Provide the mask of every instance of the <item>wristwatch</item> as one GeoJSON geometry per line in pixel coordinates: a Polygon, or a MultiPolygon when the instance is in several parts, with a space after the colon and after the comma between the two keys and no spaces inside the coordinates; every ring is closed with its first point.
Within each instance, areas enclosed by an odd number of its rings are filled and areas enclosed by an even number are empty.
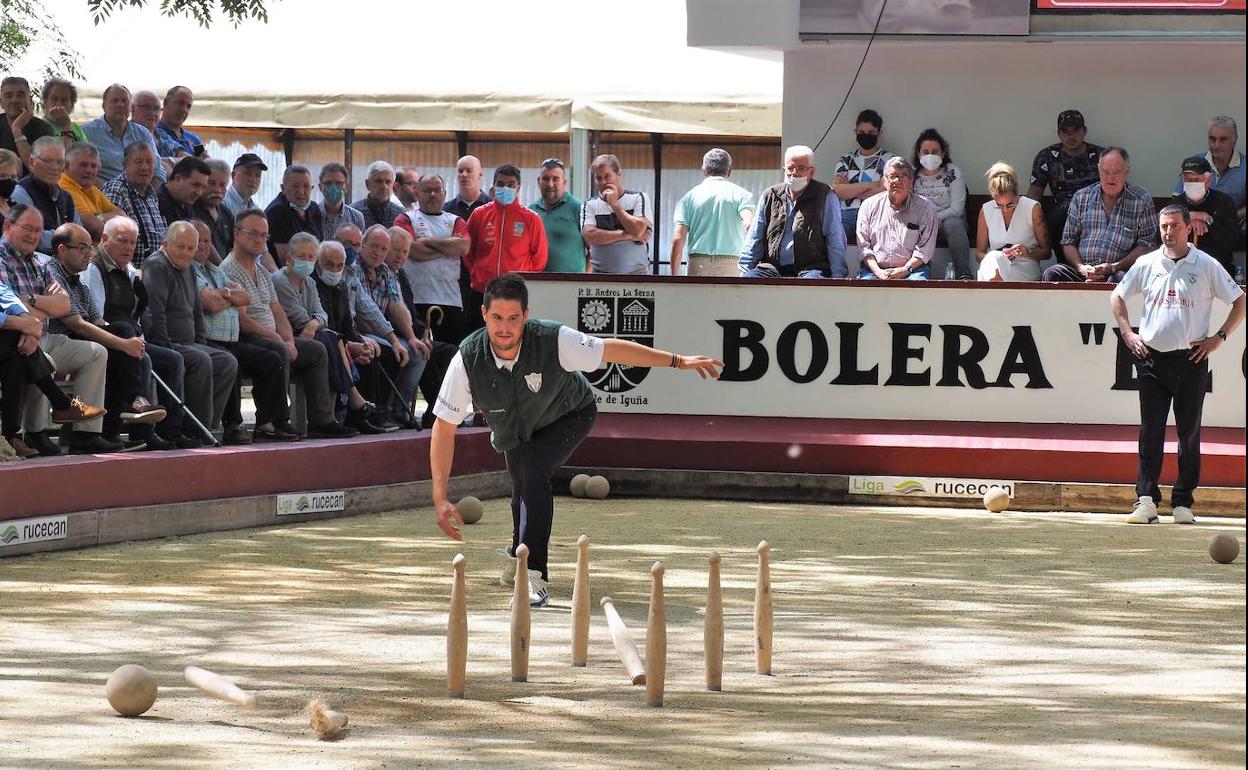
{"type": "Polygon", "coordinates": [[[29,307],[33,308],[37,307],[37,297],[33,293],[27,294],[27,302],[29,307]]]}
{"type": "Polygon", "coordinates": [[[1227,333],[1223,330],[1219,329],[1215,334],[1224,341],[1228,340],[1227,339],[1227,333]]]}

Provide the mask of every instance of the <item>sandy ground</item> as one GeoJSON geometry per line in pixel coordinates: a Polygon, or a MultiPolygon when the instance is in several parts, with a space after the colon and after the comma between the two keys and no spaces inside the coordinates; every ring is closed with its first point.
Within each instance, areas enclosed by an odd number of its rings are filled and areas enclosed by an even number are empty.
{"type": "Polygon", "coordinates": [[[213,534],[0,561],[0,765],[7,767],[386,767],[647,768],[654,767],[1071,768],[1228,768],[1245,766],[1245,563],[1215,565],[1204,550],[1213,530],[1243,534],[1243,520],[1188,526],[1129,527],[1116,516],[991,515],[986,512],[620,499],[603,502],[560,500],[552,559],[552,608],[535,612],[530,683],[512,684],[509,675],[507,592],[496,584],[500,561],[493,553],[510,533],[504,502],[488,501],[485,521],[468,529],[469,543],[452,545],[432,526],[428,508],[270,529],[213,534]],[[596,599],[609,592],[642,646],[651,562],[665,563],[669,650],[665,708],[651,710],[617,664],[596,599]],[[470,640],[467,701],[449,701],[445,696],[445,626],[451,558],[461,549],[468,559],[470,640]],[[722,552],[727,630],[724,693],[703,692],[701,629],[707,552],[722,552]],[[756,543],[771,541],[776,625],[774,677],[753,674],[751,621],[756,543]],[[575,538],[590,534],[594,613],[588,669],[568,666],[569,610],[575,538]],[[153,669],[162,684],[159,701],[144,718],[118,718],[103,698],[103,682],[115,667],[133,661],[153,669]],[[201,696],[179,674],[191,663],[222,672],[260,697],[252,714],[201,696]],[[312,739],[302,709],[313,695],[350,714],[352,729],[336,743],[312,739]]]}

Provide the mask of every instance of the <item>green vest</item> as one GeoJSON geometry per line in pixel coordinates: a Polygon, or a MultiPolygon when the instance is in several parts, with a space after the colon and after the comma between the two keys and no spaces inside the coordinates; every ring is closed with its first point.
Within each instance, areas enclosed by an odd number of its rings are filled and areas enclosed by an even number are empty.
{"type": "Polygon", "coordinates": [[[584,408],[595,400],[587,380],[581,372],[567,372],[559,362],[558,340],[560,323],[533,319],[525,323],[518,360],[511,372],[496,365],[485,328],[473,332],[460,344],[460,352],[468,375],[473,404],[483,414],[492,431],[491,443],[498,452],[505,452],[532,438],[533,434],[567,414],[584,408]]]}

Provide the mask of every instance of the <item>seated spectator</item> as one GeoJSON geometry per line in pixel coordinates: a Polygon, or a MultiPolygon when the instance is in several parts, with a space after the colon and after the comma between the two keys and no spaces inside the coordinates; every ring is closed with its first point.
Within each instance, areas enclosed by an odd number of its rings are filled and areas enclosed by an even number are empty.
{"type": "Polygon", "coordinates": [[[66,151],[66,169],[60,176],[59,185],[73,200],[75,211],[82,226],[86,228],[96,242],[100,240],[104,223],[114,217],[122,215],[121,211],[102,191],[98,186],[99,153],[94,146],[86,142],[75,142],[66,151]]]}
{"type": "Polygon", "coordinates": [[[343,245],[345,256],[345,264],[347,268],[353,268],[359,258],[359,251],[362,246],[363,236],[362,230],[354,225],[342,225],[335,231],[334,239],[343,245]]]}
{"type": "Polygon", "coordinates": [[[813,149],[802,145],[786,148],[783,167],[785,181],[766,189],[759,198],[758,211],[740,257],[739,270],[743,277],[845,278],[848,273],[845,257],[846,244],[839,201],[831,187],[814,179],[813,149]]]}
{"type": "MultiPolygon", "coordinates": [[[[653,209],[649,196],[643,192],[627,191],[623,186],[619,161],[613,154],[598,155],[591,164],[591,172],[599,193],[582,205],[581,228],[583,237],[589,248],[591,272],[640,275],[650,271],[649,243],[653,233],[652,223],[653,209]]],[[[480,306],[486,281],[481,283],[474,275],[472,283],[473,294],[471,307],[480,306]]],[[[546,260],[543,255],[542,266],[499,268],[491,278],[513,270],[541,270],[546,260]]],[[[475,251],[478,245],[469,219],[469,233],[475,251]]]]}
{"type": "MultiPolygon", "coordinates": [[[[92,299],[112,333],[125,337],[143,337],[141,318],[147,304],[146,288],[132,262],[138,238],[138,225],[122,214],[105,222],[100,242],[82,279],[92,293],[92,299]]],[[[166,386],[160,389],[145,371],[148,401],[154,403],[159,402],[167,411],[167,417],[157,425],[154,432],[137,429],[148,450],[154,451],[175,448],[193,448],[201,445],[200,439],[186,439],[183,410],[185,365],[181,354],[171,348],[159,346],[145,340],[145,356],[150,359],[151,369],[166,386]]],[[[109,430],[111,423],[106,418],[105,433],[116,433],[109,430]]]]}
{"type": "Polygon", "coordinates": [[[277,269],[277,262],[285,263],[287,245],[291,237],[298,232],[306,232],[319,239],[322,231],[321,210],[312,200],[312,184],[310,171],[307,167],[296,164],[288,167],[283,174],[281,191],[265,210],[270,232],[269,251],[270,257],[265,258],[264,265],[270,273],[277,269]]]}
{"type": "Polygon", "coordinates": [[[71,118],[78,96],[77,88],[73,83],[62,78],[53,77],[46,80],[41,93],[44,109],[44,120],[53,129],[53,135],[61,138],[67,149],[74,143],[84,143],[89,141],[82,129],[71,118]]]}
{"type": "Polygon", "coordinates": [[[403,208],[391,200],[395,179],[394,168],[387,161],[378,160],[369,165],[365,183],[368,194],[363,198],[354,202],[352,206],[363,215],[365,229],[378,224],[388,228],[392,226],[397,215],[403,212],[403,208]]]}
{"type": "Polygon", "coordinates": [[[880,145],[883,138],[883,119],[876,110],[866,109],[859,113],[855,120],[854,135],[859,148],[838,158],[832,186],[841,204],[840,210],[844,232],[855,232],[860,205],[868,198],[884,190],[883,169],[885,161],[892,155],[880,145]]]}
{"type": "MultiPolygon", "coordinates": [[[[107,354],[103,347],[94,342],[72,339],[65,334],[48,331],[39,337],[26,331],[16,350],[24,356],[34,351],[33,340],[51,360],[56,372],[74,376],[73,384],[79,403],[69,406],[38,387],[39,379],[33,376],[26,381],[36,387],[29,388],[24,399],[23,444],[46,456],[58,455],[61,451],[48,436],[50,405],[62,413],[69,409],[85,415],[87,404],[95,405],[104,404],[107,354]]],[[[48,262],[35,254],[43,228],[42,217],[37,209],[16,202],[6,217],[0,242],[0,283],[6,284],[19,298],[27,311],[41,322],[70,314],[72,308],[64,288],[54,278],[48,262]]],[[[101,435],[103,409],[87,419],[78,416],[69,441],[69,452],[83,454],[114,452],[124,448],[121,444],[105,440],[101,435]]]]}
{"type": "Polygon", "coordinates": [[[739,263],[747,232],[752,222],[755,206],[752,193],[728,180],[732,171],[732,158],[728,152],[717,147],[705,153],[702,163],[703,181],[679,199],[674,212],[674,231],[670,261],[672,275],[680,275],[686,243],[688,247],[689,276],[736,277],[740,276],[739,263]]]}
{"type": "Polygon", "coordinates": [[[274,288],[296,336],[320,342],[326,351],[330,389],[337,395],[336,401],[345,396],[348,409],[344,423],[364,434],[379,434],[387,431],[368,420],[373,412],[373,405],[364,399],[356,387],[341,339],[337,332],[329,328],[327,315],[320,302],[317,286],[311,277],[316,267],[319,244],[314,236],[306,233],[296,233],[288,245],[286,265],[272,275],[274,288]]]}
{"type": "Polygon", "coordinates": [[[211,262],[209,249],[204,248],[203,238],[207,225],[197,221],[196,227],[201,239],[195,258],[194,269],[197,287],[204,314],[204,335],[209,346],[225,351],[237,361],[237,375],[223,412],[223,443],[227,445],[244,445],[253,443],[297,441],[302,437],[290,425],[286,374],[282,357],[272,350],[240,340],[240,309],[250,305],[250,295],[235,282],[230,280],[219,267],[211,262]],[[244,376],[252,380],[252,395],[256,410],[254,436],[248,437],[241,408],[241,381],[244,376]]]}
{"type": "MultiPolygon", "coordinates": [[[[199,240],[195,226],[191,222],[179,221],[170,224],[161,248],[149,256],[143,265],[143,281],[147,291],[148,305],[143,315],[142,322],[146,340],[150,343],[175,350],[183,356],[186,404],[193,415],[210,430],[220,424],[227,404],[236,385],[238,363],[228,352],[206,345],[204,316],[193,268],[199,240]]],[[[190,420],[183,427],[188,443],[200,441],[200,437],[191,433],[190,420]]]]}
{"type": "MultiPolygon", "coordinates": [[[[100,178],[108,183],[122,176],[127,152],[130,145],[137,143],[145,144],[152,153],[153,174],[163,180],[166,176],[165,169],[157,162],[159,157],[154,137],[149,130],[137,122],[130,120],[132,110],[130,92],[123,84],[112,84],[103,93],[103,115],[86,123],[82,128],[88,140],[99,150],[101,163],[100,178]]],[[[158,246],[162,239],[157,238],[158,246]]]]}
{"type": "Polygon", "coordinates": [[[1241,232],[1238,222],[1235,202],[1231,197],[1212,187],[1212,168],[1205,156],[1195,156],[1184,161],[1182,165],[1182,189],[1172,197],[1172,202],[1185,206],[1190,211],[1192,244],[1216,259],[1230,275],[1234,276],[1235,270],[1233,255],[1240,238],[1241,232]]]}
{"type": "Polygon", "coordinates": [[[1130,157],[1123,148],[1110,147],[1101,152],[1098,170],[1100,183],[1078,191],[1071,200],[1061,242],[1065,261],[1044,270],[1043,280],[1051,282],[1117,282],[1139,256],[1158,247],[1157,215],[1149,192],[1128,183],[1130,157]]]}
{"type": "MultiPolygon", "coordinates": [[[[412,290],[407,304],[418,321],[425,321],[434,305],[440,308],[440,322],[433,324],[432,335],[435,340],[456,345],[464,337],[462,297],[458,281],[463,257],[468,253],[470,247],[465,220],[443,209],[447,190],[440,174],[424,174],[418,181],[418,207],[396,217],[395,225],[413,236],[411,247],[397,274],[412,290]]],[[[579,222],[571,223],[578,244],[580,240],[579,222]]]]}
{"type": "Polygon", "coordinates": [[[11,151],[18,155],[24,167],[18,174],[19,178],[25,174],[25,165],[28,164],[33,143],[42,137],[55,135],[53,127],[43,120],[35,116],[29,83],[25,78],[14,76],[6,76],[0,82],[0,108],[4,113],[0,120],[0,149],[11,151]]]}
{"type": "Polygon", "coordinates": [[[1065,110],[1059,114],[1057,121],[1058,142],[1039,151],[1034,159],[1027,197],[1040,201],[1047,185],[1052,194],[1052,204],[1046,211],[1046,231],[1051,234],[1053,255],[1060,264],[1064,256],[1060,240],[1064,231],[1070,203],[1075,193],[1098,182],[1099,160],[1106,148],[1086,142],[1087,129],[1084,117],[1079,110],[1065,110]]]}
{"type": "Polygon", "coordinates": [[[168,158],[176,165],[179,160],[188,157],[206,159],[206,152],[202,140],[195,134],[183,128],[193,104],[193,95],[190,89],[184,86],[174,86],[168,90],[164,98],[159,121],[155,133],[157,141],[158,151],[163,158],[168,158]]]}
{"type": "Polygon", "coordinates": [[[160,249],[164,243],[167,223],[160,211],[158,189],[153,182],[155,175],[156,157],[153,150],[145,142],[134,142],[125,149],[124,174],[105,184],[102,189],[105,196],[120,208],[139,228],[139,237],[134,263],[136,267],[142,267],[146,256],[160,249]]]}
{"type": "Polygon", "coordinates": [[[395,179],[393,191],[395,197],[398,201],[401,211],[407,211],[416,205],[418,196],[417,191],[417,184],[421,175],[418,169],[408,166],[395,169],[395,179]]]}
{"type": "Polygon", "coordinates": [[[254,198],[262,183],[263,172],[268,170],[267,165],[255,153],[244,153],[235,160],[231,174],[231,184],[226,193],[223,203],[236,218],[241,212],[250,209],[264,209],[254,198]]]}
{"type": "Polygon", "coordinates": [[[52,137],[43,137],[34,143],[28,165],[31,173],[21,179],[13,193],[12,201],[37,208],[44,220],[44,231],[39,240],[39,251],[50,255],[53,250],[51,243],[53,231],[63,223],[79,223],[72,197],[60,188],[60,179],[65,166],[65,147],[59,139],[52,137]]]}
{"type": "Polygon", "coordinates": [[[322,167],[318,177],[318,184],[323,200],[321,207],[321,231],[318,236],[321,241],[332,240],[341,226],[354,225],[362,233],[366,226],[363,214],[345,202],[348,174],[346,167],[338,162],[331,162],[322,167]]]}
{"type": "Polygon", "coordinates": [[[1020,194],[1016,171],[1006,163],[998,162],[987,171],[987,186],[992,198],[980,210],[977,226],[976,250],[979,261],[978,281],[1039,281],[1041,277],[1040,262],[1048,257],[1050,248],[1042,210],[1037,201],[1020,194]]]}
{"type": "Polygon", "coordinates": [[[17,154],[5,149],[0,149],[0,219],[7,215],[11,202],[11,197],[16,189],[23,163],[17,154]]]}
{"type": "MultiPolygon", "coordinates": [[[[1211,167],[1210,188],[1231,197],[1236,207],[1236,220],[1241,223],[1245,220],[1246,170],[1243,153],[1235,148],[1238,140],[1237,125],[1234,119],[1225,115],[1217,115],[1210,121],[1208,132],[1208,152],[1203,153],[1203,158],[1211,167]]],[[[1180,178],[1173,191],[1176,195],[1182,192],[1186,179],[1180,178]]]]}
{"type": "Polygon", "coordinates": [[[862,259],[858,279],[903,280],[926,280],[930,278],[930,262],[934,254],[937,235],[937,210],[935,204],[913,192],[914,171],[907,161],[895,155],[883,164],[885,191],[868,198],[860,207],[857,220],[857,241],[862,259]]]}
{"type": "Polygon", "coordinates": [[[194,204],[194,218],[207,224],[211,235],[211,251],[208,259],[217,265],[233,248],[235,219],[232,211],[223,204],[230,178],[230,166],[224,161],[215,158],[205,161],[209,174],[201,194],[194,204]]]}
{"type": "MultiPolygon", "coordinates": [[[[263,244],[269,239],[267,215],[257,210],[249,210],[237,217],[235,248],[221,265],[222,272],[249,294],[250,303],[239,314],[241,340],[276,352],[283,361],[283,381],[288,383],[292,373],[300,377],[304,388],[308,418],[308,437],[313,438],[345,438],[358,435],[358,431],[343,425],[334,419],[329,387],[325,347],[314,340],[296,337],[278,299],[269,274],[258,261],[258,256],[263,253],[263,244]]],[[[305,181],[310,192],[310,177],[304,168],[305,181]]]]}
{"type": "Polygon", "coordinates": [[[555,157],[543,161],[538,180],[540,196],[530,204],[530,208],[541,218],[547,236],[548,258],[545,272],[583,273],[589,270],[588,256],[580,225],[583,201],[567,192],[568,180],[564,163],[555,157]]]}
{"type": "Polygon", "coordinates": [[[160,211],[166,222],[182,220],[187,221],[194,221],[194,203],[198,200],[206,186],[210,170],[204,161],[192,156],[187,156],[178,161],[173,167],[166,182],[162,184],[158,193],[158,200],[160,211]]]}
{"type": "Polygon", "coordinates": [[[936,204],[939,224],[945,236],[956,280],[968,280],[974,277],[965,212],[966,190],[965,178],[961,170],[951,162],[947,141],[933,128],[927,128],[920,134],[913,149],[911,162],[916,171],[914,192],[936,204]]]}

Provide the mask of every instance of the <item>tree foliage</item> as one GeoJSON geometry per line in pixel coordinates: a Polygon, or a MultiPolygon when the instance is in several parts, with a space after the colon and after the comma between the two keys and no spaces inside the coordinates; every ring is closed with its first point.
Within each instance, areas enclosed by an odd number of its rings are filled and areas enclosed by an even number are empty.
{"type": "MultiPolygon", "coordinates": [[[[221,15],[236,27],[245,21],[254,20],[264,23],[268,21],[268,15],[264,0],[200,0],[160,0],[160,10],[163,15],[171,17],[182,16],[194,19],[199,25],[206,28],[211,25],[219,8],[221,15]]],[[[115,11],[121,8],[130,7],[142,8],[147,6],[149,0],[87,0],[87,5],[94,21],[97,25],[103,22],[115,11]]]]}

